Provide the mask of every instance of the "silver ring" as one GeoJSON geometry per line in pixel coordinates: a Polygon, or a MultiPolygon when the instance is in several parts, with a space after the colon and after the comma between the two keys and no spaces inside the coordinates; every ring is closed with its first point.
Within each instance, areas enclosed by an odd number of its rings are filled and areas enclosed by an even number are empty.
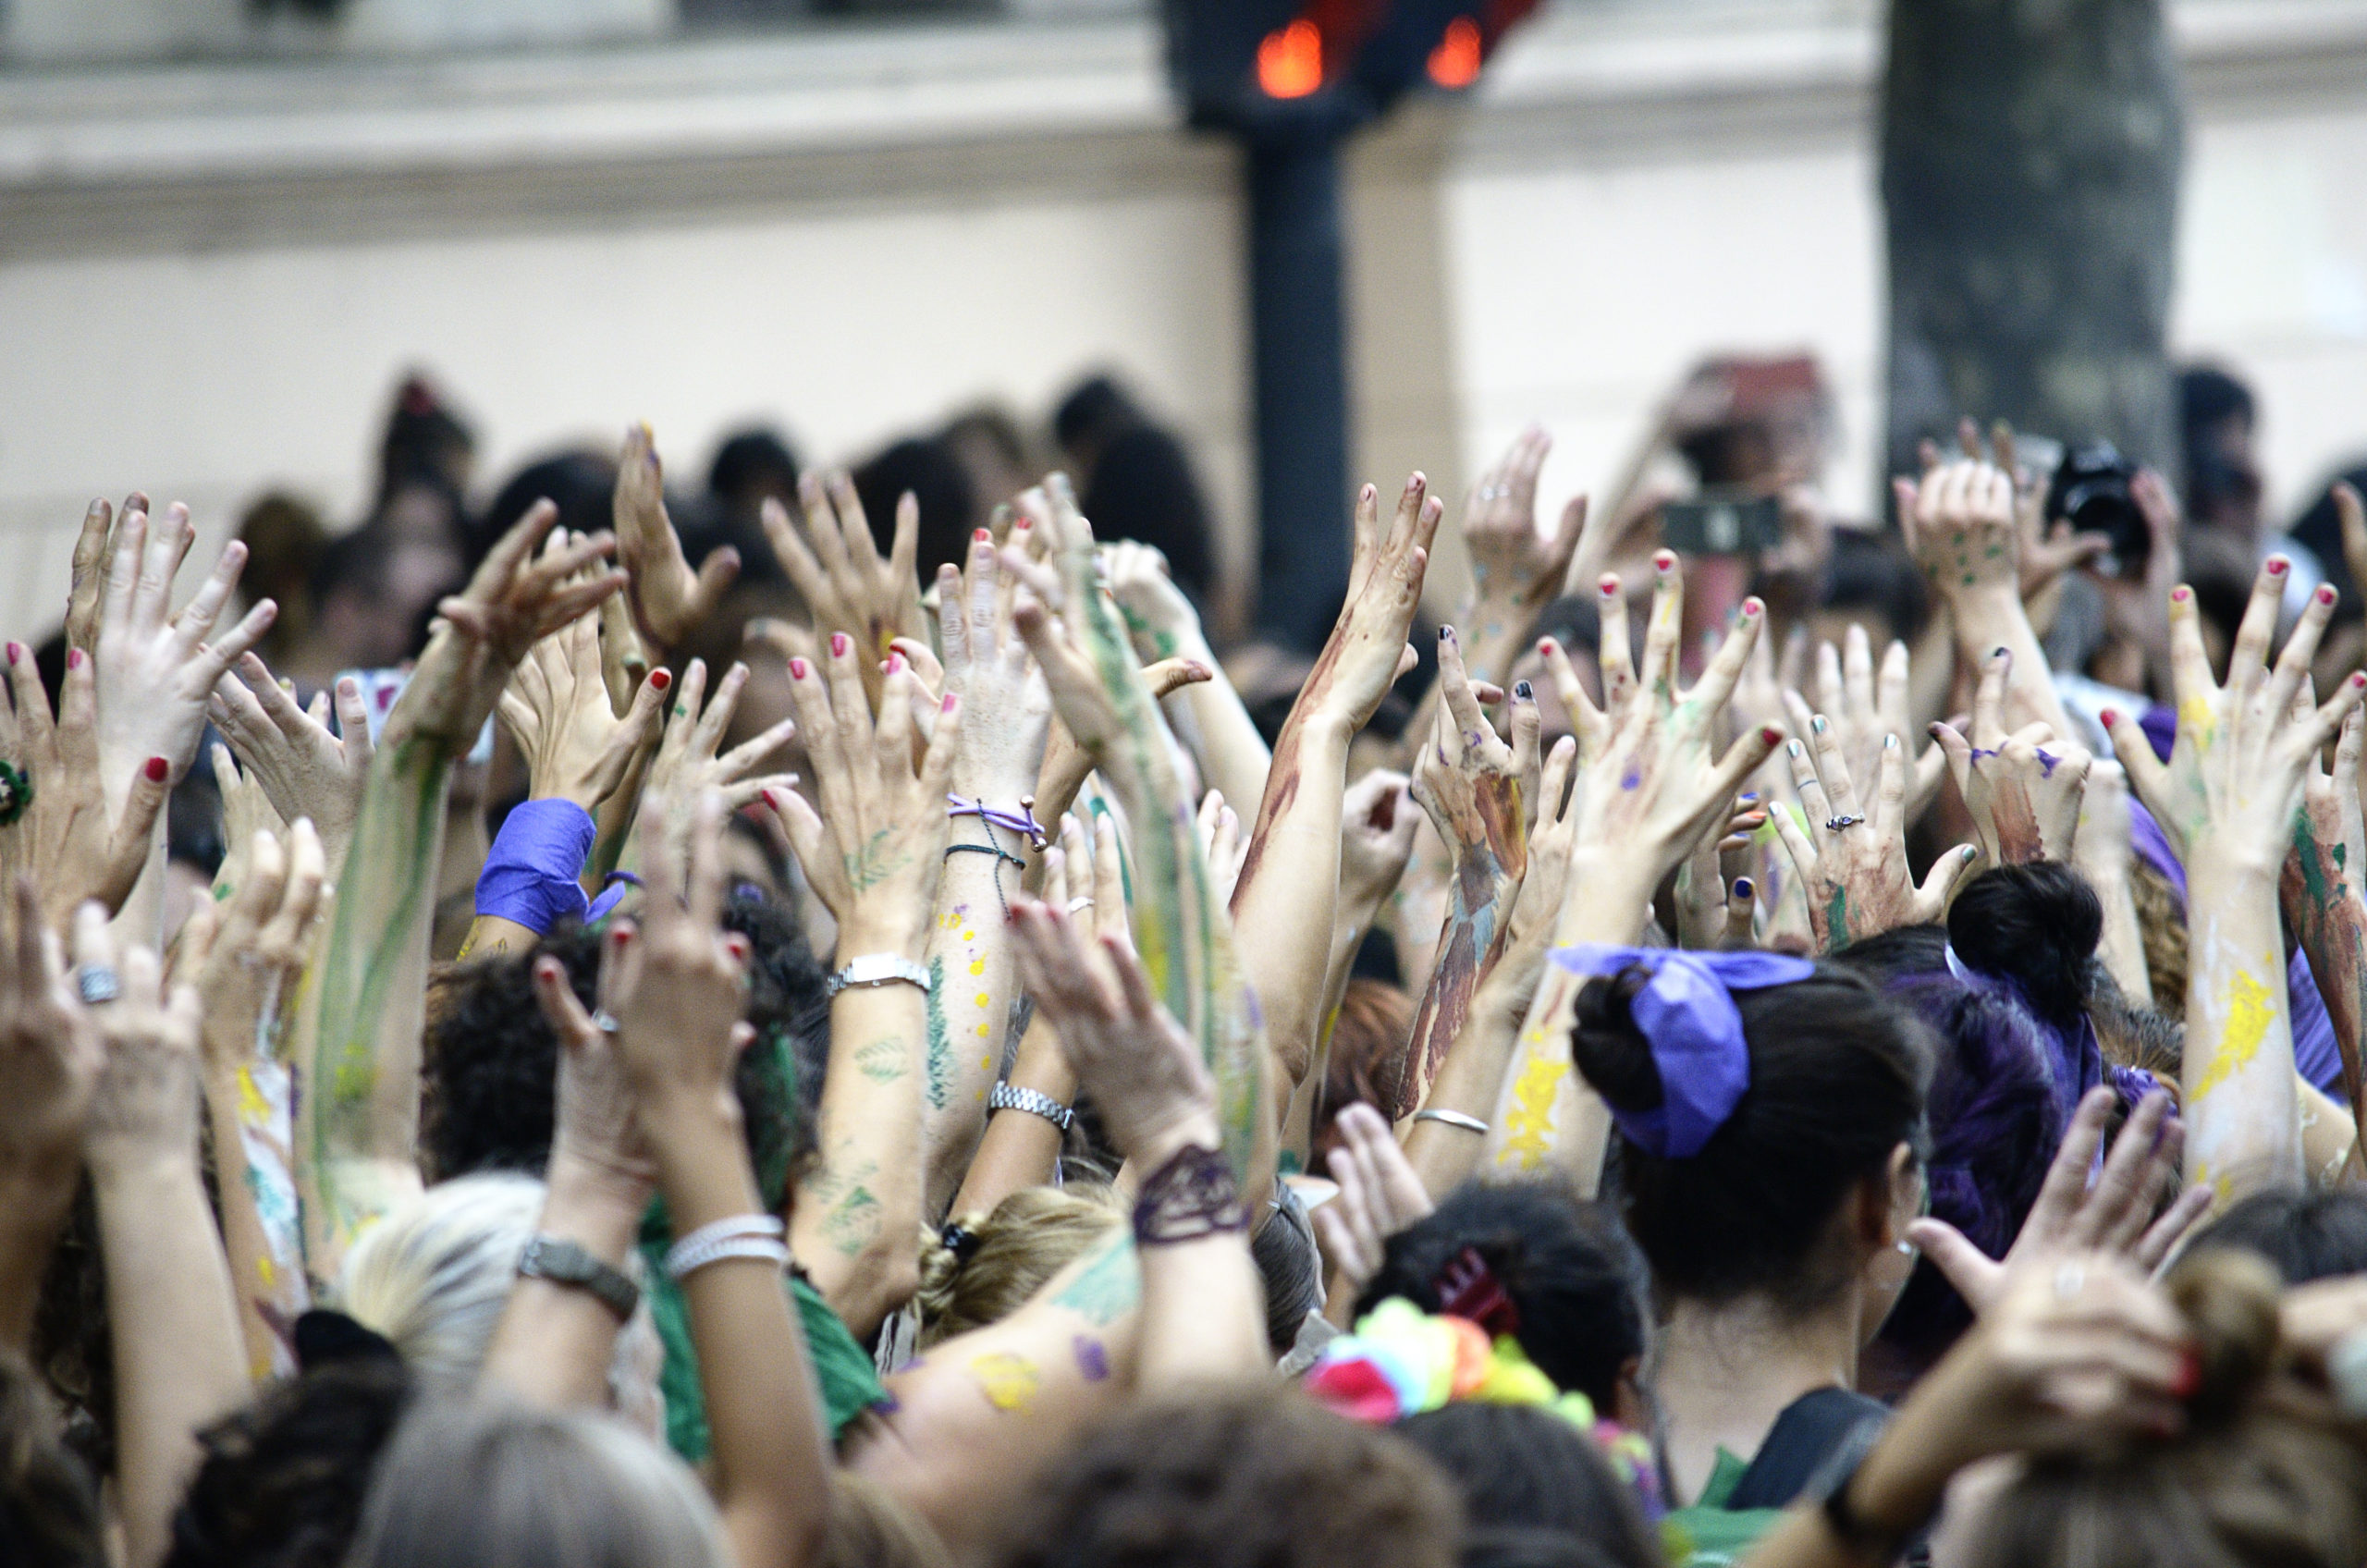
{"type": "Polygon", "coordinates": [[[591,1017],[591,1022],[595,1028],[605,1034],[613,1035],[618,1034],[621,1026],[615,1016],[604,1009],[594,1011],[591,1017]]]}
{"type": "Polygon", "coordinates": [[[2082,1291],[2085,1281],[2084,1267],[2075,1262],[2066,1262],[2057,1268],[2053,1282],[2054,1292],[2058,1298],[2065,1301],[2075,1299],[2082,1291]]]}
{"type": "Polygon", "coordinates": [[[85,1005],[97,1005],[117,999],[121,994],[120,975],[115,968],[102,965],[92,965],[78,969],[76,983],[80,998],[85,1005]]]}
{"type": "Polygon", "coordinates": [[[1094,907],[1096,902],[1091,897],[1080,896],[1070,900],[1066,907],[1067,913],[1073,914],[1083,909],[1094,907]]]}
{"type": "Polygon", "coordinates": [[[1828,819],[1825,825],[1827,830],[1835,832],[1864,823],[1865,819],[1862,815],[1842,815],[1828,819]]]}

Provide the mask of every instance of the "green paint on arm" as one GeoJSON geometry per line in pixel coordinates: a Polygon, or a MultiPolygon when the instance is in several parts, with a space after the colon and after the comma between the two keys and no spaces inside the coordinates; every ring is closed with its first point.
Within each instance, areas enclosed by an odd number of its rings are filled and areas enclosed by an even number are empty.
{"type": "Polygon", "coordinates": [[[1826,948],[1828,952],[1834,951],[1846,945],[1848,938],[1846,895],[1844,887],[1836,886],[1830,894],[1826,913],[1826,948]]]}
{"type": "Polygon", "coordinates": [[[929,962],[930,983],[926,996],[926,1092],[931,1109],[942,1111],[949,1104],[952,1073],[950,1050],[941,997],[944,980],[942,957],[933,957],[929,962]]]}
{"type": "Polygon", "coordinates": [[[1140,1303],[1140,1274],[1131,1233],[1122,1229],[1115,1231],[1086,1268],[1050,1299],[1052,1305],[1074,1313],[1097,1327],[1105,1328],[1134,1312],[1140,1303]]]}

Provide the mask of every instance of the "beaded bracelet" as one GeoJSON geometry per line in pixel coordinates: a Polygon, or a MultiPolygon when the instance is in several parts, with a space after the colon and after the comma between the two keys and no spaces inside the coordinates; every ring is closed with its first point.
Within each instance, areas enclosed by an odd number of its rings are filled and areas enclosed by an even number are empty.
{"type": "Polygon", "coordinates": [[[679,1280],[704,1265],[727,1257],[761,1256],[785,1265],[789,1255],[781,1241],[786,1229],[779,1218],[767,1214],[744,1214],[716,1220],[676,1241],[665,1255],[663,1265],[669,1277],[679,1280]]]}

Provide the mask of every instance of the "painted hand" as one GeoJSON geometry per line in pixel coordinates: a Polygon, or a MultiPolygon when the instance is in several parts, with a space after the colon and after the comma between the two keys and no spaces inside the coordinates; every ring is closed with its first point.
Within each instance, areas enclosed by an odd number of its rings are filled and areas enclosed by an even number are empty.
{"type": "Polygon", "coordinates": [[[341,865],[362,802],[374,752],[365,706],[355,681],[338,680],[334,694],[338,733],[328,729],[328,693],[317,694],[309,712],[281,687],[260,657],[250,652],[216,683],[208,712],[247,772],[283,823],[308,817],[313,823],[331,867],[341,865]]]}
{"type": "Polygon", "coordinates": [[[1906,847],[1904,751],[1895,737],[1886,737],[1874,798],[1861,801],[1831,726],[1821,717],[1812,721],[1809,740],[1817,751],[1812,764],[1803,742],[1796,738],[1785,746],[1803,815],[1779,804],[1774,820],[1805,889],[1816,946],[1827,953],[1894,927],[1941,921],[1956,884],[1968,874],[1981,853],[1973,845],[1961,846],[1938,857],[1919,889],[1912,882],[1906,847]]]}
{"type": "Polygon", "coordinates": [[[2001,648],[1985,663],[1976,691],[1969,739],[1946,723],[1935,723],[1931,729],[1971,815],[1982,851],[1992,865],[2020,864],[2041,860],[2070,862],[2093,756],[2075,741],[2058,741],[2050,726],[2038,722],[2008,734],[2001,717],[2012,662],[2010,651],[2001,648]]]}
{"type": "Polygon", "coordinates": [[[55,720],[31,649],[13,642],[6,648],[14,704],[0,703],[0,756],[19,777],[10,790],[31,791],[18,818],[0,829],[0,876],[30,878],[40,892],[42,924],[61,933],[82,900],[96,899],[113,914],[131,893],[149,858],[155,823],[168,792],[168,760],[160,753],[133,767],[120,818],[111,826],[96,722],[92,660],[79,648],[70,648],[60,707],[55,720]]]}

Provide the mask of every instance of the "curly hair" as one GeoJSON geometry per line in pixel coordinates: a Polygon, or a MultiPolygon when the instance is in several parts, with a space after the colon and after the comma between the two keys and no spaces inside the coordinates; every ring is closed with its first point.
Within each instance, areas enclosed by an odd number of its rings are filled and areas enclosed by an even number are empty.
{"type": "Polygon", "coordinates": [[[1029,1486],[1015,1488],[998,1568],[1445,1568],[1454,1561],[1463,1511],[1450,1484],[1402,1438],[1325,1412],[1293,1386],[1243,1382],[1206,1387],[1129,1409],[1087,1429],[1029,1486]]]}
{"type": "MultiPolygon", "coordinates": [[[[425,1035],[422,1155],[433,1181],[494,1169],[541,1174],[553,1138],[558,1043],[532,992],[533,960],[547,953],[565,964],[578,998],[590,1008],[599,964],[597,934],[566,922],[526,953],[463,962],[437,975],[425,1035]]],[[[740,1060],[737,1081],[752,1159],[770,1189],[809,1157],[828,1040],[826,979],[800,931],[779,906],[762,897],[736,891],[724,908],[723,926],[748,937],[754,949],[747,1015],[758,1040],[740,1060]]]]}

